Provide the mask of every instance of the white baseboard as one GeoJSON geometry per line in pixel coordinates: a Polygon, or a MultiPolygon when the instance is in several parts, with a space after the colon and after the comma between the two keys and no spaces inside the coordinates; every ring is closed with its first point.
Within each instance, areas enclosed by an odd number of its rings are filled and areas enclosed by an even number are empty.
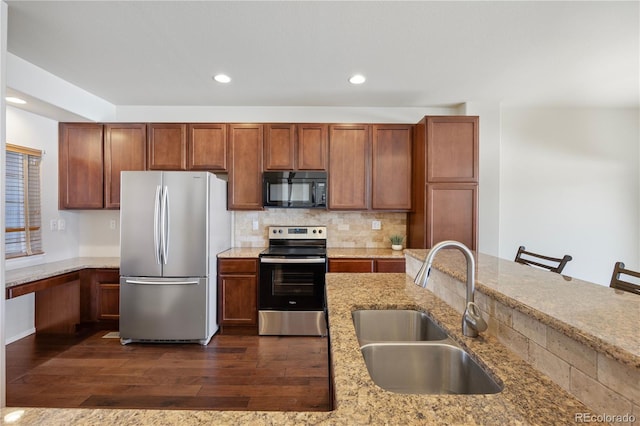
{"type": "Polygon", "coordinates": [[[35,333],[37,329],[33,328],[24,331],[15,336],[7,337],[5,340],[5,345],[7,345],[23,338],[30,335],[35,333]]]}

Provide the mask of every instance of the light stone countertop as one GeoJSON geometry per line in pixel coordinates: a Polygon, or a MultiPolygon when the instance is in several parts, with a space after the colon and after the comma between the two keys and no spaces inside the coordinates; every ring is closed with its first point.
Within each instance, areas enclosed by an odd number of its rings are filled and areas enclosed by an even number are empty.
{"type": "Polygon", "coordinates": [[[327,248],[327,258],[393,258],[404,259],[404,255],[403,250],[393,250],[389,248],[327,248]]]}
{"type": "Polygon", "coordinates": [[[44,263],[39,265],[20,268],[6,271],[5,278],[6,288],[14,287],[18,285],[72,272],[88,268],[120,268],[120,259],[117,257],[80,257],[60,261],[44,263]]]}
{"type": "MultiPolygon", "coordinates": [[[[241,424],[264,425],[306,425],[311,424],[344,425],[396,424],[445,425],[459,424],[472,425],[505,424],[517,425],[572,424],[576,413],[589,413],[585,406],[509,351],[492,336],[483,336],[477,339],[462,337],[460,331],[460,315],[430,292],[415,285],[407,274],[346,274],[328,273],[327,278],[327,297],[332,363],[336,406],[332,412],[260,412],[236,411],[148,410],[73,409],[25,408],[23,416],[14,425],[56,425],[60,424],[107,425],[174,425],[236,425],[241,424]],[[406,395],[387,392],[375,385],[369,377],[357,341],[350,313],[359,308],[413,308],[427,311],[482,363],[504,383],[504,391],[493,395],[406,395]]],[[[0,411],[2,416],[18,409],[7,408],[0,411]]]]}
{"type": "Polygon", "coordinates": [[[258,258],[261,252],[267,248],[265,247],[235,247],[220,253],[216,256],[219,258],[258,258]]]}
{"type": "MultiPolygon", "coordinates": [[[[583,404],[511,352],[492,336],[484,335],[474,340],[460,334],[460,314],[429,291],[416,286],[407,274],[347,274],[327,273],[327,300],[335,399],[334,412],[258,412],[236,411],[145,410],[26,408],[21,419],[13,424],[28,425],[86,424],[97,425],[129,424],[146,425],[254,424],[258,425],[323,424],[337,425],[350,424],[477,424],[571,424],[578,413],[591,413],[583,404]],[[408,308],[426,311],[482,364],[504,383],[504,391],[494,395],[402,395],[384,391],[373,383],[368,374],[357,342],[350,312],[362,308],[408,308]]],[[[477,291],[490,293],[506,303],[523,307],[533,303],[555,306],[558,311],[568,303],[557,301],[558,285],[582,284],[577,280],[566,281],[559,274],[554,287],[547,288],[548,273],[489,256],[478,255],[477,291]]],[[[580,313],[586,311],[589,296],[609,307],[633,309],[638,306],[633,300],[608,288],[586,283],[597,288],[577,292],[567,290],[566,296],[583,308],[571,310],[578,318],[570,321],[569,330],[581,325],[580,313]]],[[[433,266],[463,281],[466,273],[463,255],[456,251],[443,251],[436,259],[433,266]]],[[[636,360],[638,354],[610,341],[605,344],[621,350],[623,359],[636,360]]],[[[423,260],[429,250],[407,250],[407,255],[423,260]]],[[[585,334],[604,333],[607,328],[604,324],[601,330],[593,330],[585,334]]],[[[3,416],[18,409],[6,408],[0,411],[3,416]]],[[[638,337],[634,334],[629,342],[632,346],[638,337]]],[[[606,336],[599,336],[596,340],[607,342],[606,336]]],[[[571,317],[571,313],[560,312],[560,316],[571,317]]],[[[593,314],[593,302],[587,308],[593,314]]],[[[566,317],[559,321],[563,325],[566,317]]]]}

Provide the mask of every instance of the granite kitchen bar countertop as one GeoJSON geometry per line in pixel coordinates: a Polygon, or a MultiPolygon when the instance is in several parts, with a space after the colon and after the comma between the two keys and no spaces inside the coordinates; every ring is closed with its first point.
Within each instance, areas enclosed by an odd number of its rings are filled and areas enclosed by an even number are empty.
{"type": "Polygon", "coordinates": [[[577,414],[590,412],[584,405],[507,349],[493,337],[484,335],[476,339],[463,337],[460,332],[460,314],[429,291],[416,286],[407,274],[348,274],[328,273],[326,286],[330,339],[330,348],[335,398],[335,410],[328,412],[269,412],[170,410],[119,410],[109,409],[7,408],[2,410],[2,416],[15,411],[24,410],[21,418],[13,424],[26,425],[82,424],[101,425],[167,425],[171,424],[192,425],[234,425],[241,424],[264,425],[324,424],[331,425],[408,424],[443,425],[462,424],[471,425],[506,424],[572,424],[577,414]],[[388,392],[375,385],[369,376],[356,337],[351,316],[351,311],[363,308],[406,308],[426,311],[495,376],[505,385],[501,393],[489,395],[407,395],[388,392]]]}
{"type": "MultiPolygon", "coordinates": [[[[534,318],[569,337],[590,347],[594,350],[632,367],[640,368],[640,299],[638,295],[536,268],[481,253],[475,253],[476,263],[476,291],[483,293],[506,305],[534,318]]],[[[436,255],[433,266],[460,281],[466,282],[466,260],[460,251],[444,249],[436,255]]],[[[422,262],[429,250],[415,249],[407,249],[406,254],[422,262]]]]}

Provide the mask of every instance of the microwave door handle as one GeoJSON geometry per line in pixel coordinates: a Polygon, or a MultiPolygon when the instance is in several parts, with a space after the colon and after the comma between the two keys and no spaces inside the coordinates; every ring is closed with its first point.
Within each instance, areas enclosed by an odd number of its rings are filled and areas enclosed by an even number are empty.
{"type": "Polygon", "coordinates": [[[312,181],[311,194],[311,205],[314,206],[316,205],[316,182],[314,181],[312,181]]]}

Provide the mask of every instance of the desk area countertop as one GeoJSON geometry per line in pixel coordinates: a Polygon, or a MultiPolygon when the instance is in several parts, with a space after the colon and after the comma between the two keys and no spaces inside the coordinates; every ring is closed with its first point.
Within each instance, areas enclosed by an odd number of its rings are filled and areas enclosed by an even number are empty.
{"type": "Polygon", "coordinates": [[[46,263],[38,265],[9,270],[5,272],[5,287],[9,288],[23,284],[64,274],[77,271],[88,268],[119,268],[120,262],[119,257],[80,257],[59,261],[46,263]]]}
{"type": "MultiPolygon", "coordinates": [[[[365,273],[359,274],[328,273],[326,287],[335,398],[335,406],[332,412],[261,412],[237,411],[145,410],[79,409],[26,408],[22,418],[14,424],[88,424],[97,425],[130,424],[150,425],[157,424],[251,424],[262,425],[285,424],[476,424],[565,424],[574,422],[576,413],[590,413],[589,409],[553,382],[510,351],[493,336],[484,335],[476,339],[462,337],[460,330],[460,314],[429,291],[416,286],[408,275],[396,273],[378,274],[365,273]],[[356,337],[351,316],[351,311],[362,308],[407,308],[427,311],[462,345],[504,383],[504,391],[491,395],[407,395],[388,392],[375,385],[369,376],[356,337]]],[[[436,267],[442,270],[450,269],[455,276],[460,272],[457,260],[440,259],[436,267]]],[[[496,270],[492,276],[487,270],[478,275],[480,280],[502,282],[504,271],[496,270]]],[[[518,276],[524,276],[524,284],[529,285],[532,278],[529,270],[520,268],[511,271],[518,276]]],[[[516,276],[510,276],[513,288],[504,290],[517,293],[516,276]]],[[[2,410],[2,416],[17,409],[7,408],[2,410]]],[[[479,270],[485,270],[481,260],[479,270]]]]}

